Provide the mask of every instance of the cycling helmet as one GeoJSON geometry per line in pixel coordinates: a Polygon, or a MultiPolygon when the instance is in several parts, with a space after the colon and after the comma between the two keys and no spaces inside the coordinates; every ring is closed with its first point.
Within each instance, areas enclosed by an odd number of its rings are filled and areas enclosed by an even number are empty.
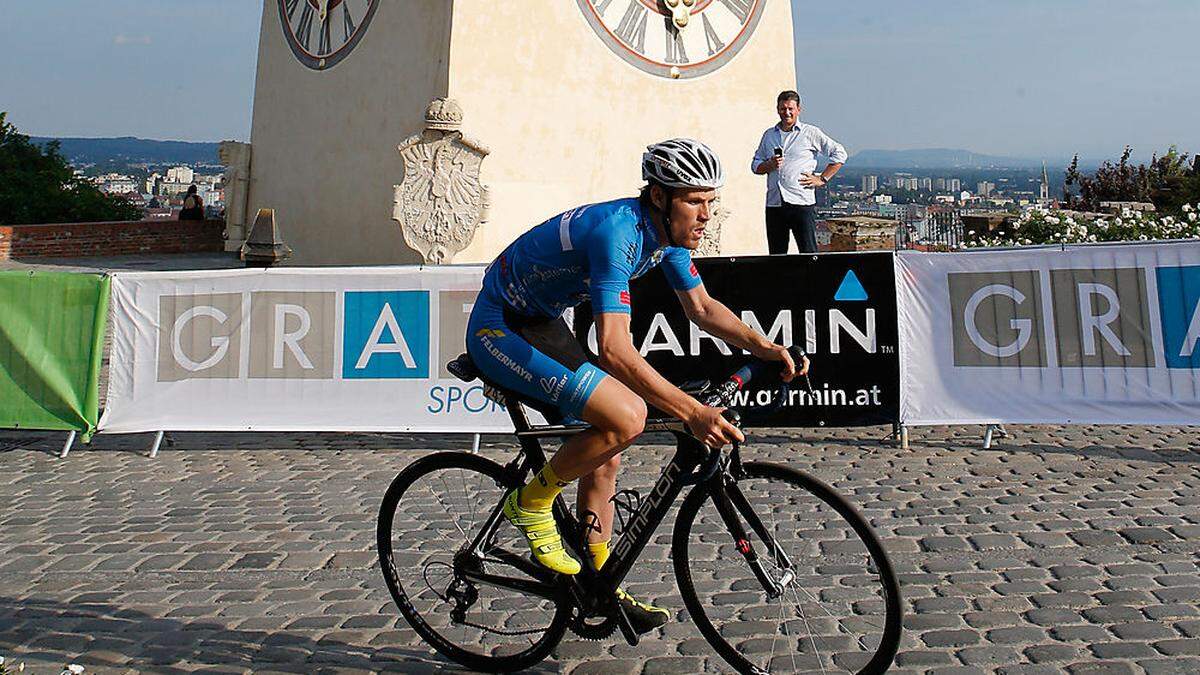
{"type": "Polygon", "coordinates": [[[649,146],[642,159],[642,175],[644,180],[675,188],[700,188],[717,189],[724,185],[724,174],[720,160],[714,152],[704,143],[688,138],[676,138],[649,146]]]}

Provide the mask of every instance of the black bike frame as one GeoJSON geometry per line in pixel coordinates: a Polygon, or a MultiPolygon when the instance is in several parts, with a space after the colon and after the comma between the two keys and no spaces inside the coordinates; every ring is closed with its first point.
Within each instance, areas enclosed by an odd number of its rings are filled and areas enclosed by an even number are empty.
{"type": "MultiPolygon", "coordinates": [[[[677,452],[664,469],[649,494],[631,515],[602,570],[582,575],[596,586],[587,587],[577,578],[570,579],[572,591],[581,599],[593,598],[601,591],[611,595],[625,578],[684,487],[712,480],[713,496],[719,513],[756,577],[771,597],[781,594],[781,585],[769,577],[748,541],[746,530],[738,516],[739,512],[783,569],[790,569],[790,562],[775,543],[736,485],[724,485],[723,476],[729,461],[718,449],[712,449],[693,437],[680,420],[652,420],[645,425],[645,432],[671,432],[677,440],[677,452]]],[[[490,554],[537,580],[533,581],[467,570],[462,573],[468,579],[554,600],[558,593],[554,573],[529,559],[515,554],[485,550],[485,546],[503,516],[501,503],[495,507],[468,549],[482,556],[490,554]]],[[[558,425],[532,426],[517,396],[507,394],[507,407],[523,451],[522,458],[509,467],[518,475],[540,471],[547,460],[539,438],[564,438],[589,429],[586,425],[558,425]]],[[[571,512],[560,495],[554,505],[557,520],[565,526],[561,533],[572,548],[577,549],[584,536],[584,527],[571,512]]],[[[586,560],[585,569],[592,570],[586,550],[576,552],[586,560]]]]}

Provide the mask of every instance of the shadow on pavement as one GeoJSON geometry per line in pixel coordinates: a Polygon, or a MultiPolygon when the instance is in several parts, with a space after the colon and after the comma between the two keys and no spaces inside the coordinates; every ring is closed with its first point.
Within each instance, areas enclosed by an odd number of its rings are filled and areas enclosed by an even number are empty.
{"type": "MultiPolygon", "coordinates": [[[[259,672],[320,673],[326,671],[350,669],[412,673],[451,673],[470,672],[427,649],[370,644],[353,644],[333,637],[337,632],[315,640],[301,633],[278,630],[263,631],[232,629],[211,621],[156,618],[135,610],[99,603],[66,604],[42,600],[21,601],[0,596],[0,652],[14,664],[22,661],[52,664],[77,663],[86,667],[88,672],[133,669],[165,674],[195,672],[204,665],[227,673],[229,668],[244,668],[259,672]]],[[[528,673],[556,673],[560,671],[549,661],[528,673]]],[[[386,643],[385,632],[371,642],[386,643]]]]}

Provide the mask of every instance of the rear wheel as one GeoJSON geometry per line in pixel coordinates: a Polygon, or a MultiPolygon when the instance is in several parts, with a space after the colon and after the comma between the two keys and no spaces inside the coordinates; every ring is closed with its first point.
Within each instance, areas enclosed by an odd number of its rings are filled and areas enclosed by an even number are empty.
{"type": "Polygon", "coordinates": [[[527,668],[543,660],[562,638],[570,615],[570,604],[464,578],[463,570],[525,580],[538,581],[505,560],[525,559],[529,549],[517,531],[502,520],[485,544],[483,556],[472,553],[470,545],[504,496],[516,483],[499,464],[469,453],[439,453],[417,460],[399,473],[386,492],[380,510],[377,533],[380,562],[387,586],[400,610],[417,633],[441,654],[473,670],[505,672],[527,668]]]}
{"type": "Polygon", "coordinates": [[[771,463],[746,463],[743,477],[723,488],[733,510],[747,532],[748,542],[738,543],[717,508],[712,484],[698,485],[684,501],[675,525],[672,546],[674,567],[683,601],[706,640],[740,673],[856,672],[882,674],[891,664],[899,645],[902,613],[898,582],[885,552],[871,528],[852,506],[825,484],[801,472],[771,463]],[[769,581],[779,585],[781,592],[772,598],[743,555],[748,546],[758,557],[769,581]]]}

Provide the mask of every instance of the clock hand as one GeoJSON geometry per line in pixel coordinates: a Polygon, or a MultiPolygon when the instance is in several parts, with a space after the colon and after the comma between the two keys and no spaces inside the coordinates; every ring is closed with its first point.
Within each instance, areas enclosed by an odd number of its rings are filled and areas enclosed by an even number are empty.
{"type": "Polygon", "coordinates": [[[329,0],[317,0],[318,13],[319,21],[323,24],[326,20],[328,14],[328,10],[329,0]]]}

